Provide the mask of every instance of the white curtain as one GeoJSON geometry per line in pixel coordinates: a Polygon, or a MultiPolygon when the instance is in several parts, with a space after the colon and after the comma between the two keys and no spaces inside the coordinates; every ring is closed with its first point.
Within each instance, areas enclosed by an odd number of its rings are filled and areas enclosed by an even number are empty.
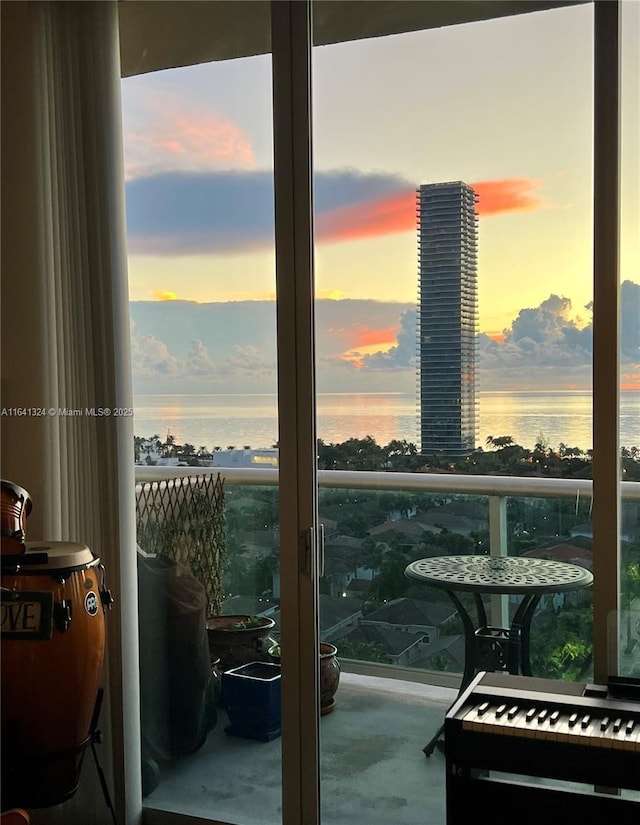
{"type": "MultiPolygon", "coordinates": [[[[124,212],[124,181],[121,145],[119,52],[116,2],[22,2],[2,3],[2,365],[1,476],[25,487],[31,494],[34,508],[27,525],[27,538],[83,542],[102,558],[116,603],[107,617],[108,651],[104,677],[106,692],[100,726],[107,740],[99,749],[112,794],[117,800],[119,823],[138,821],[140,809],[136,567],[132,417],[115,415],[132,407],[124,212]],[[109,409],[111,415],[89,415],[91,409],[109,409]]],[[[67,803],[39,814],[37,822],[112,822],[87,751],[78,794],[67,803]]],[[[24,689],[47,689],[45,673],[41,685],[24,689]]]]}

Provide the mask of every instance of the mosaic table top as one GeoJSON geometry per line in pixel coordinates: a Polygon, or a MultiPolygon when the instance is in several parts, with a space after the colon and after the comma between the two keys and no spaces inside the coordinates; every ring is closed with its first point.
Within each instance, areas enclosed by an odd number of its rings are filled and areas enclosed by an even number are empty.
{"type": "Polygon", "coordinates": [[[578,589],[592,585],[593,577],[591,572],[577,565],[537,558],[455,555],[422,559],[414,562],[406,568],[405,573],[408,577],[446,590],[488,593],[518,594],[560,592],[578,589]]]}

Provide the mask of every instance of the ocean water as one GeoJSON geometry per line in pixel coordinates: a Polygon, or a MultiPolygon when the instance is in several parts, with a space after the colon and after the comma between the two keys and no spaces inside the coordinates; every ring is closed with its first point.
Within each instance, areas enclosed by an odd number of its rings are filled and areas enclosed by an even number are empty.
{"type": "MultiPolygon", "coordinates": [[[[275,394],[139,395],[134,398],[134,429],[137,436],[148,437],[156,434],[163,440],[169,432],[179,444],[190,443],[196,447],[270,447],[278,441],[277,399],[275,394]]],[[[479,446],[484,446],[488,436],[511,436],[516,442],[530,449],[541,434],[553,448],[560,443],[585,450],[592,448],[592,398],[589,392],[518,392],[508,393],[488,392],[479,394],[479,446]]],[[[340,442],[352,437],[361,438],[370,435],[382,446],[394,439],[405,439],[419,445],[419,421],[416,397],[410,394],[394,393],[324,393],[317,396],[318,436],[326,442],[340,442]]],[[[621,396],[620,439],[622,445],[640,447],[640,392],[622,392],[621,396]]]]}

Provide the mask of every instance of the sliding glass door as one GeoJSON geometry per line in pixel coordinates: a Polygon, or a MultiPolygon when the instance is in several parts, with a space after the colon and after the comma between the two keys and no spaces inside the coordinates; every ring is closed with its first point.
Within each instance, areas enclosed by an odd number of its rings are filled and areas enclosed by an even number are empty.
{"type": "Polygon", "coordinates": [[[275,335],[276,313],[272,211],[273,189],[270,55],[263,55],[158,72],[125,81],[125,138],[131,140],[130,167],[135,166],[135,149],[157,168],[146,176],[133,167],[127,184],[133,326],[138,517],[143,787],[144,806],[157,811],[170,811],[242,825],[277,825],[281,822],[282,784],[280,738],[265,745],[260,739],[280,735],[280,720],[245,725],[244,697],[227,672],[257,661],[266,666],[246,674],[280,714],[280,675],[267,650],[277,642],[281,624],[279,515],[277,474],[278,408],[275,335]],[[268,476],[252,484],[251,468],[268,476]],[[205,611],[207,625],[195,621],[205,611]]]}
{"type": "MultiPolygon", "coordinates": [[[[590,496],[561,501],[499,498],[488,488],[471,496],[446,487],[451,474],[549,476],[581,463],[580,490],[595,467],[594,489],[606,512],[618,506],[617,482],[592,460],[595,442],[617,467],[618,455],[591,394],[592,386],[617,395],[604,377],[612,356],[595,352],[593,328],[617,318],[598,288],[608,276],[590,267],[593,235],[612,241],[592,209],[591,113],[603,104],[592,83],[593,4],[521,4],[524,15],[491,19],[496,5],[472,4],[473,20],[454,18],[449,3],[371,3],[363,16],[352,3],[306,2],[183,4],[197,62],[149,48],[123,85],[131,162],[128,181],[138,481],[160,492],[161,507],[176,490],[179,502],[206,477],[222,481],[222,526],[227,564],[219,579],[219,601],[246,626],[265,617],[273,621],[254,658],[279,669],[279,736],[264,742],[238,735],[223,703],[209,709],[209,727],[190,749],[147,770],[145,822],[183,821],[185,815],[232,825],[312,825],[348,821],[407,823],[445,821],[442,755],[425,765],[421,749],[455,695],[464,659],[459,623],[449,606],[403,577],[406,563],[426,555],[493,552],[518,555],[536,549],[534,537],[576,539],[571,530],[592,517],[590,496]],[[432,343],[443,340],[442,318],[457,325],[435,372],[421,366],[432,343]],[[557,431],[543,430],[558,392],[569,398],[557,431]],[[535,60],[541,54],[558,58],[555,73],[535,60]],[[560,137],[556,127],[565,104],[573,107],[560,137]],[[597,304],[592,323],[577,306],[597,304]],[[216,31],[206,49],[198,35],[216,31]],[[534,38],[529,61],[518,60],[534,38]],[[481,395],[486,377],[498,383],[481,395]],[[439,223],[422,220],[435,209],[439,223]]],[[[593,527],[595,559],[593,658],[587,664],[600,679],[608,642],[600,631],[617,599],[617,526],[593,527]]],[[[141,538],[155,533],[148,507],[140,519],[141,538]]],[[[166,642],[172,621],[166,609],[156,621],[166,642]]],[[[496,620],[507,615],[506,599],[490,604],[496,620]]],[[[589,619],[584,648],[591,644],[591,603],[579,607],[589,619]]],[[[607,156],[596,146],[595,167],[607,171],[607,156]]]]}
{"type": "MultiPolygon", "coordinates": [[[[335,697],[321,697],[321,822],[444,822],[444,759],[437,749],[425,765],[422,749],[439,728],[460,683],[465,654],[460,620],[442,592],[406,579],[405,566],[419,558],[463,554],[544,558],[598,569],[593,590],[545,598],[533,618],[531,660],[535,676],[578,681],[606,680],[605,661],[612,650],[604,636],[617,604],[618,529],[603,522],[618,509],[618,447],[604,423],[618,406],[616,362],[606,339],[617,322],[613,276],[618,243],[611,215],[618,195],[613,149],[617,137],[604,123],[615,118],[615,49],[610,38],[613,4],[575,4],[522,4],[519,15],[487,16],[483,3],[474,4],[464,21],[443,15],[444,3],[372,4],[367,15],[350,15],[337,4],[314,2],[313,103],[319,519],[324,528],[324,565],[319,597],[321,665],[337,654],[342,669],[335,697]],[[491,489],[490,476],[513,476],[513,493],[498,495],[491,489]],[[593,149],[593,113],[602,130],[593,149]]],[[[623,284],[624,360],[630,365],[634,326],[639,324],[633,282],[623,284]]],[[[485,600],[491,626],[508,627],[515,605],[498,596],[485,600]]],[[[637,552],[623,554],[624,599],[637,601],[637,552]]],[[[629,523],[638,493],[630,484],[624,512],[629,523]]],[[[626,442],[635,443],[638,423],[624,418],[626,442]]],[[[629,174],[627,213],[633,208],[637,176],[629,174]]],[[[637,472],[638,462],[626,447],[627,471],[637,472]]],[[[627,105],[638,98],[628,78],[627,105]]],[[[627,217],[627,236],[638,223],[627,217]]]]}

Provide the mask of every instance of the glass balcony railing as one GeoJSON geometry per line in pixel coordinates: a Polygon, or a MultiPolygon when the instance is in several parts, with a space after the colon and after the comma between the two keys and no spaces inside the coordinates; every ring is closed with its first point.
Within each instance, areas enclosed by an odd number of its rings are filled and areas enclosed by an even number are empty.
{"type": "MultiPolygon", "coordinates": [[[[425,760],[421,750],[437,730],[459,687],[466,652],[458,612],[433,589],[405,578],[405,566],[415,559],[445,554],[540,555],[591,567],[590,480],[453,474],[319,470],[319,514],[325,529],[325,573],[320,583],[320,637],[337,648],[341,671],[335,712],[322,717],[324,795],[336,788],[331,761],[352,737],[359,749],[377,751],[380,730],[394,730],[393,744],[385,752],[385,770],[410,788],[406,807],[393,820],[400,825],[422,821],[445,822],[445,762],[439,758],[425,760]],[[419,793],[427,782],[428,801],[419,793]]],[[[143,752],[143,793],[147,808],[171,812],[179,803],[189,815],[203,816],[214,798],[224,821],[237,821],[238,810],[250,825],[265,825],[264,809],[278,810],[280,789],[275,780],[281,761],[280,739],[256,747],[226,735],[226,707],[205,708],[205,736],[183,748],[183,741],[197,725],[194,713],[193,646],[189,639],[193,629],[186,575],[176,604],[165,613],[148,609],[159,603],[142,598],[145,581],[141,578],[141,672],[143,752]],[[214,779],[232,761],[235,773],[252,777],[252,796],[234,786],[220,795],[214,779]],[[169,722],[187,698],[188,713],[179,715],[179,739],[169,722]],[[162,704],[161,697],[173,697],[178,673],[179,701],[162,704]],[[152,660],[154,678],[145,678],[142,665],[152,660]],[[167,645],[152,645],[158,634],[166,634],[167,645]],[[179,668],[168,650],[173,647],[179,652],[179,668]],[[148,777],[160,746],[162,758],[148,777]],[[208,788],[209,797],[190,791],[208,788]]],[[[135,467],[140,549],[170,555],[206,582],[211,575],[217,586],[206,589],[206,599],[219,599],[223,616],[269,618],[271,640],[278,642],[280,586],[277,468],[135,467]]],[[[591,637],[591,590],[544,596],[532,622],[531,661],[534,675],[583,681],[592,680],[591,637]]],[[[623,564],[631,568],[638,539],[639,482],[622,483],[623,564]]],[[[640,626],[631,623],[623,647],[627,674],[640,675],[640,626]]],[[[492,626],[507,627],[515,607],[505,596],[487,598],[486,613],[492,626]]],[[[350,768],[350,780],[371,793],[373,781],[365,763],[350,768]]],[[[622,603],[637,607],[634,578],[622,582],[622,603]]],[[[369,809],[362,808],[349,819],[358,825],[372,822],[369,809]]]]}
{"type": "MultiPolygon", "coordinates": [[[[404,570],[408,563],[423,557],[452,554],[528,555],[567,561],[590,568],[592,557],[590,524],[591,480],[584,479],[320,470],[319,513],[325,528],[325,574],[321,582],[321,640],[337,644],[344,670],[402,678],[407,674],[426,683],[456,685],[462,671],[464,652],[458,618],[443,594],[405,579],[404,570]]],[[[224,515],[226,526],[227,562],[222,581],[225,612],[268,614],[276,618],[276,638],[279,606],[277,469],[171,467],[136,467],[137,482],[162,482],[175,477],[220,476],[224,483],[224,515]]],[[[535,676],[581,679],[591,677],[591,590],[564,596],[544,597],[538,608],[532,629],[532,662],[535,676]]],[[[640,482],[622,482],[623,521],[622,556],[639,539],[636,513],[640,502],[640,482]]],[[[505,627],[515,606],[496,596],[486,603],[492,625],[505,627]]],[[[640,672],[640,637],[627,640],[629,673],[640,672]]],[[[621,602],[636,608],[632,579],[622,585],[621,602]]]]}

